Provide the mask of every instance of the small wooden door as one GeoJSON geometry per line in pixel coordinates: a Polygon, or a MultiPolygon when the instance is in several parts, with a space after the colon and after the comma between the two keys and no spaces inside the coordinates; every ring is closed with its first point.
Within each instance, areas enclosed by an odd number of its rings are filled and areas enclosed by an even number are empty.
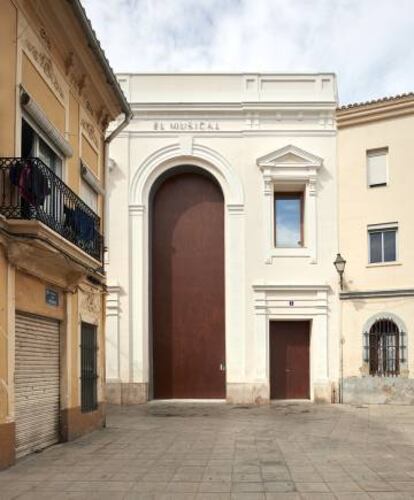
{"type": "Polygon", "coordinates": [[[309,370],[310,366],[309,351],[310,329],[310,322],[306,321],[276,321],[270,323],[270,389],[271,399],[309,399],[310,395],[310,374],[309,370]]]}
{"type": "Polygon", "coordinates": [[[224,370],[225,354],[224,215],[224,199],[220,188],[214,180],[200,173],[184,172],[169,177],[160,185],[154,195],[152,207],[152,321],[153,343],[153,398],[225,398],[225,374],[224,370]]]}

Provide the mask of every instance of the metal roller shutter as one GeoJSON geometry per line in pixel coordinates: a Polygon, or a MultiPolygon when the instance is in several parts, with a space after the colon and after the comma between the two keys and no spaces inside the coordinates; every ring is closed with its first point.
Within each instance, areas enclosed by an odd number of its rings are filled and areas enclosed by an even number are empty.
{"type": "Polygon", "coordinates": [[[15,403],[16,425],[16,456],[20,457],[54,444],[59,441],[60,383],[59,348],[60,344],[59,333],[59,322],[51,319],[17,313],[15,327],[15,403]]]}

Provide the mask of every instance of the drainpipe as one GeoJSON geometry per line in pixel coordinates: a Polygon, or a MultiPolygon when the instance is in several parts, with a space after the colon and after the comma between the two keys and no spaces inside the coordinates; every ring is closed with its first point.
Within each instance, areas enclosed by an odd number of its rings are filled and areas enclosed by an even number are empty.
{"type": "Polygon", "coordinates": [[[107,229],[108,225],[109,207],[109,192],[107,188],[107,185],[109,177],[109,145],[112,140],[129,124],[133,116],[133,112],[129,110],[128,112],[124,114],[124,118],[122,122],[105,138],[104,142],[105,166],[104,164],[105,172],[105,182],[106,194],[104,200],[104,253],[105,251],[106,245],[108,238],[108,233],[107,229]]]}

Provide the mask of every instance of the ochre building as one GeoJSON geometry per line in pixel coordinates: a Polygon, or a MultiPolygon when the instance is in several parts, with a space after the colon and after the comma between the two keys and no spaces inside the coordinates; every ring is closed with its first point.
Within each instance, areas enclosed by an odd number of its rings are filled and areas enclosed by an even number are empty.
{"type": "Polygon", "coordinates": [[[67,440],[104,425],[105,281],[103,266],[105,197],[107,145],[111,138],[104,139],[108,123],[123,114],[128,119],[129,107],[93,32],[79,1],[36,1],[0,0],[0,117],[2,125],[0,140],[0,468],[13,463],[15,459],[56,442],[67,440]]]}

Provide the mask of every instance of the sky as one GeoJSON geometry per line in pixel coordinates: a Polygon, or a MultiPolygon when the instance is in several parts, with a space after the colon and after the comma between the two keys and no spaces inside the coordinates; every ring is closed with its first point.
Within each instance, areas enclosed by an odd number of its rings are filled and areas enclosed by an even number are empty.
{"type": "Polygon", "coordinates": [[[84,6],[112,67],[115,72],[192,72],[335,72],[338,78],[339,100],[341,104],[364,101],[414,91],[414,0],[81,0],[84,6]]]}

